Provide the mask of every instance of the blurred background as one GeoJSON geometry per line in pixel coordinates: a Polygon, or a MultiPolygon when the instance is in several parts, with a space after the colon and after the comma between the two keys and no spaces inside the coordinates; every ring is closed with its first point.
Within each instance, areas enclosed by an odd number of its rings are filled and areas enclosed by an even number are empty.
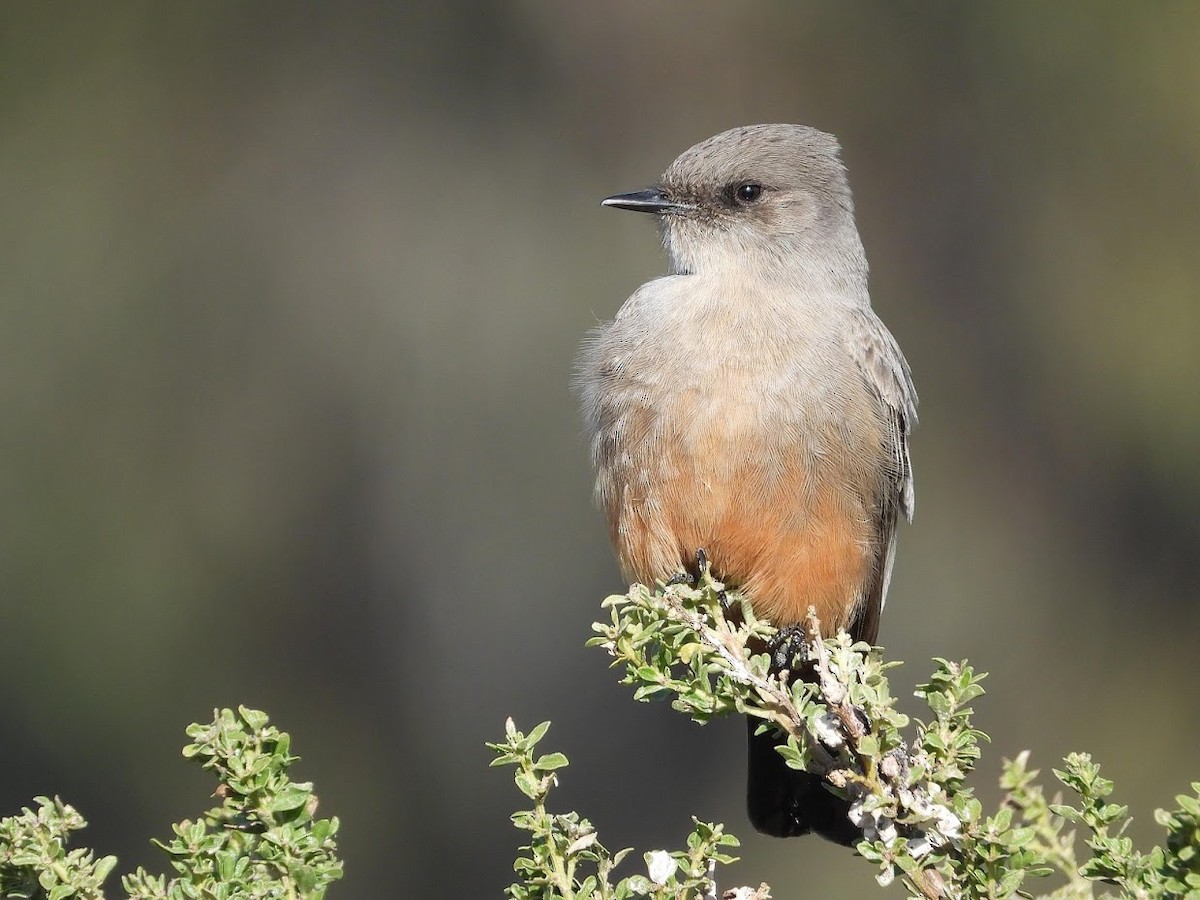
{"type": "Polygon", "coordinates": [[[872,271],[872,297],[911,361],[923,403],[916,438],[917,522],[904,530],[881,640],[905,665],[892,680],[903,695],[929,673],[929,656],[964,657],[992,673],[979,724],[995,736],[976,782],[991,801],[1000,758],[1029,747],[1044,770],[1073,749],[1093,752],[1136,817],[1133,836],[1145,848],[1161,834],[1151,815],[1200,775],[1197,655],[1200,509],[1200,6],[973,4],[522,3],[15,3],[0,5],[0,657],[0,811],[10,815],[37,793],[61,793],[91,820],[83,840],[133,866],[166,867],[147,839],[209,806],[210,779],[179,760],[183,725],[239,701],[268,710],[302,755],[296,777],[316,781],[324,812],[341,816],[346,875],[333,896],[497,896],[512,877],[518,794],[484,749],[510,714],[524,727],[552,718],[547,745],[572,757],[556,804],[590,815],[608,846],[676,847],[694,815],[725,822],[746,844],[725,884],[770,881],[777,896],[864,897],[873,873],[843,850],[814,840],[779,842],[754,835],[743,817],[743,723],[695,727],[661,704],[635,705],[600,651],[582,647],[605,594],[623,590],[596,510],[569,377],[580,337],[665,264],[650,221],[598,207],[604,195],[645,186],[686,146],[735,124],[808,122],[841,136],[872,271]]]}

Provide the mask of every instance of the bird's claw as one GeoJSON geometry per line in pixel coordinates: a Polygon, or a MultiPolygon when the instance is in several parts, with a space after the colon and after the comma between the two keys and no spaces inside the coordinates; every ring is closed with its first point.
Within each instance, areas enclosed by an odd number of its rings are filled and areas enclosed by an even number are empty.
{"type": "Polygon", "coordinates": [[[768,641],[767,648],[774,670],[795,670],[809,663],[808,652],[808,643],[809,635],[803,624],[797,623],[779,629],[775,635],[768,641]]]}
{"type": "Polygon", "coordinates": [[[722,613],[728,615],[732,609],[733,605],[733,601],[730,597],[728,591],[722,589],[715,593],[722,613]]]}
{"type": "Polygon", "coordinates": [[[663,583],[667,586],[685,584],[694,587],[709,569],[709,562],[707,552],[702,548],[698,548],[695,555],[695,574],[684,568],[663,583]]]}

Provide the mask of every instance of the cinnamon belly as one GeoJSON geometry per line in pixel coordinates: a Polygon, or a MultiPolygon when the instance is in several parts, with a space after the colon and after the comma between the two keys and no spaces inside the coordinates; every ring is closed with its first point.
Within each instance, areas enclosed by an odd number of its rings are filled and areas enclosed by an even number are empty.
{"type": "Polygon", "coordinates": [[[878,549],[876,527],[861,492],[837,485],[855,483],[843,473],[815,472],[798,465],[784,474],[750,468],[729,473],[732,477],[722,481],[700,477],[688,465],[671,468],[673,477],[623,485],[610,509],[611,536],[625,577],[650,584],[693,566],[697,548],[705,549],[716,577],[749,593],[756,614],[780,626],[803,621],[809,606],[814,606],[827,634],[847,625],[862,595],[878,549]]]}

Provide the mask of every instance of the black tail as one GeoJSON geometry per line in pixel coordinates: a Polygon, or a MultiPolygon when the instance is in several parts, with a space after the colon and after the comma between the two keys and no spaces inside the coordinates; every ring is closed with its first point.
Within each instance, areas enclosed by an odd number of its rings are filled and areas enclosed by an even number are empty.
{"type": "Polygon", "coordinates": [[[813,833],[845,846],[855,846],[863,837],[863,832],[848,819],[849,801],[840,798],[826,789],[820,777],[788,767],[775,748],[783,740],[772,731],[756,736],[755,731],[762,719],[749,718],[747,802],[749,819],[754,828],[760,832],[774,837],[790,837],[813,833]]]}
{"type": "MultiPolygon", "coordinates": [[[[750,718],[748,722],[748,763],[747,806],[750,822],[758,832],[777,837],[791,837],[814,833],[841,845],[853,847],[864,838],[863,831],[849,820],[850,803],[831,792],[820,777],[788,767],[775,748],[784,740],[771,730],[756,736],[761,719],[750,718]]],[[[896,525],[898,506],[893,503],[882,511],[881,539],[870,581],[847,629],[854,640],[875,644],[894,544],[891,538],[896,525]]],[[[813,681],[815,676],[811,663],[792,673],[792,680],[813,681]]]]}

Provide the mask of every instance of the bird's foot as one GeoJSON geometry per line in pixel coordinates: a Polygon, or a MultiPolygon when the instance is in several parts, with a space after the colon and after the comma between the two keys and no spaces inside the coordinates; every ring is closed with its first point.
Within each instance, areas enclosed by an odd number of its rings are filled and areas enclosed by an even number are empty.
{"type": "Polygon", "coordinates": [[[696,550],[694,572],[688,568],[683,568],[665,582],[666,586],[685,584],[691,586],[696,585],[709,568],[709,560],[705,550],[701,548],[696,550]]]}
{"type": "Polygon", "coordinates": [[[728,615],[733,608],[734,602],[729,595],[727,590],[721,588],[716,595],[722,613],[728,615]]]}
{"type": "Polygon", "coordinates": [[[773,669],[778,670],[785,669],[795,671],[809,664],[808,644],[810,636],[803,624],[797,623],[779,629],[766,645],[773,669]]]}

